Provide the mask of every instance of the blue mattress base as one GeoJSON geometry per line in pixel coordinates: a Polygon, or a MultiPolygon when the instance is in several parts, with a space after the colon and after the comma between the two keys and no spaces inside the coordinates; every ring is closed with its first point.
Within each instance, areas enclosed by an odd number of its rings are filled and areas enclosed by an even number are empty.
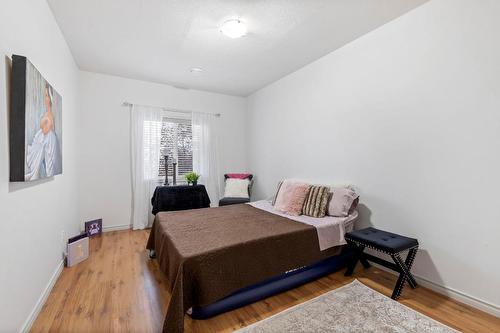
{"type": "Polygon", "coordinates": [[[258,301],[271,296],[294,288],[346,267],[349,262],[353,259],[353,252],[349,251],[344,251],[340,254],[323,260],[315,264],[288,272],[242,289],[220,300],[205,306],[194,306],[190,315],[193,319],[207,319],[217,315],[258,301]]]}

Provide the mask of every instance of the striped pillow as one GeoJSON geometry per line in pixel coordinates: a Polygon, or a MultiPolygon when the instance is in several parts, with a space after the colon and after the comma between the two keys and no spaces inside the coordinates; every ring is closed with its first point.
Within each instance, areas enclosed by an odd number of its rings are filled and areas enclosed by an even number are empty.
{"type": "Polygon", "coordinates": [[[325,216],[328,205],[329,198],[330,194],[330,188],[326,186],[311,186],[309,193],[304,203],[303,210],[303,214],[308,216],[320,218],[325,216]]]}

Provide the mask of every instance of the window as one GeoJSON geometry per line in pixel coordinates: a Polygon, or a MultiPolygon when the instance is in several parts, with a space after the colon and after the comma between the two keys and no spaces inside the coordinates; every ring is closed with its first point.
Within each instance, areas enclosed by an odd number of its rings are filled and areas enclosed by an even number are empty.
{"type": "Polygon", "coordinates": [[[192,135],[191,120],[185,119],[177,119],[164,117],[162,120],[160,143],[159,177],[165,177],[165,164],[164,155],[168,155],[169,158],[168,173],[170,177],[173,171],[173,167],[171,163],[174,157],[177,161],[177,179],[181,180],[181,177],[186,174],[193,171],[192,135]]]}

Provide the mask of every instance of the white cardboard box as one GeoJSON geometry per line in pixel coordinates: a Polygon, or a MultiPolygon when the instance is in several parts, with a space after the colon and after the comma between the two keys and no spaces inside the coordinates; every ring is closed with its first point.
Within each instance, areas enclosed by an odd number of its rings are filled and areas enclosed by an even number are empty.
{"type": "Polygon", "coordinates": [[[68,243],[67,250],[67,266],[70,267],[75,265],[79,263],[88,258],[89,254],[89,237],[85,236],[81,238],[74,241],[68,243]]]}

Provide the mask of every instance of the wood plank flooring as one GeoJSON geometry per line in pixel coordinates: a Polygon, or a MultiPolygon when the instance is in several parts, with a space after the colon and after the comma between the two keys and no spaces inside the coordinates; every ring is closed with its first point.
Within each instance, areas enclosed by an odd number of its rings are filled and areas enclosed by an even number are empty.
{"type": "MultiPolygon", "coordinates": [[[[65,268],[32,328],[32,332],[160,332],[170,297],[166,283],[166,278],[160,270],[155,260],[149,260],[145,247],[149,231],[128,231],[108,232],[97,238],[90,239],[91,255],[89,259],[71,268],[65,268]]],[[[375,268],[363,270],[359,264],[353,277],[348,278],[343,276],[343,271],[335,273],[303,286],[208,320],[196,321],[185,315],[185,332],[230,332],[277,313],[289,307],[303,302],[346,284],[352,281],[354,277],[370,287],[390,297],[396,279],[393,275],[375,268]]],[[[451,327],[466,332],[500,332],[500,319],[445,297],[422,287],[415,289],[405,288],[400,302],[451,327]]]]}

